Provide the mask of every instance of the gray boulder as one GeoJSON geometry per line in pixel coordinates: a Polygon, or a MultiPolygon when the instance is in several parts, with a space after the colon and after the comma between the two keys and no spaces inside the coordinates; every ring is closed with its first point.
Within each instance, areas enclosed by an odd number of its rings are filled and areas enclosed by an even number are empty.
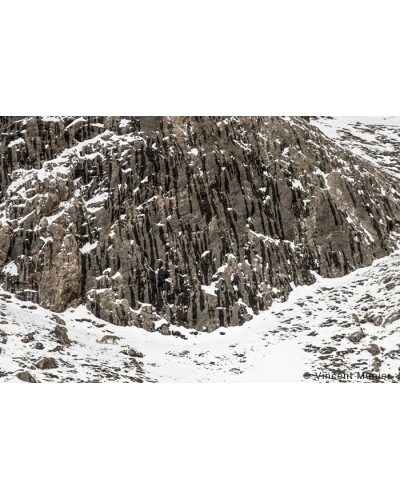
{"type": "Polygon", "coordinates": [[[354,343],[358,343],[360,340],[366,336],[364,332],[361,330],[358,331],[351,334],[347,337],[350,341],[354,343]]]}
{"type": "Polygon", "coordinates": [[[371,344],[368,350],[368,352],[369,352],[374,356],[378,355],[380,353],[380,349],[378,345],[374,344],[371,344]]]}
{"type": "Polygon", "coordinates": [[[33,377],[29,371],[24,371],[16,374],[16,377],[22,381],[25,382],[33,383],[37,383],[37,380],[33,377]]]}
{"type": "Polygon", "coordinates": [[[56,361],[55,359],[50,357],[51,358],[42,358],[41,360],[36,363],[36,367],[42,370],[51,369],[56,367],[56,361]]]}
{"type": "Polygon", "coordinates": [[[68,329],[64,327],[57,324],[53,332],[59,343],[63,345],[70,345],[71,343],[67,333],[68,329]]]}

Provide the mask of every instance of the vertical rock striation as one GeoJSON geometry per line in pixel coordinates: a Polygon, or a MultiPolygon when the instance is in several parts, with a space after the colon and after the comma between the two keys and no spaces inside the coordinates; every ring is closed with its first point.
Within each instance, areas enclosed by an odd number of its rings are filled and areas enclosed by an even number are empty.
{"type": "Polygon", "coordinates": [[[118,324],[139,326],[151,331],[168,322],[207,331],[223,326],[241,324],[269,306],[273,300],[285,300],[294,285],[314,283],[314,271],[325,277],[342,276],[357,268],[370,265],[374,259],[389,254],[394,246],[389,233],[396,229],[400,218],[400,197],[390,176],[338,146],[304,118],[252,117],[2,117],[0,121],[1,134],[0,155],[0,267],[5,289],[57,312],[84,303],[98,318],[118,324]]]}

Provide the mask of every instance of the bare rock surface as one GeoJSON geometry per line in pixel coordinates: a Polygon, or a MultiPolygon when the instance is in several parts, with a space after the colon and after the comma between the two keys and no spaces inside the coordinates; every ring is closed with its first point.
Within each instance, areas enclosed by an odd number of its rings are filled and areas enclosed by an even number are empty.
{"type": "Polygon", "coordinates": [[[29,371],[24,371],[16,374],[16,377],[20,379],[21,381],[26,382],[32,383],[36,383],[38,381],[32,375],[29,371]]]}
{"type": "Polygon", "coordinates": [[[400,220],[399,195],[391,175],[339,146],[306,119],[299,117],[24,117],[1,117],[0,184],[1,188],[0,275],[5,290],[57,313],[82,304],[101,320],[118,325],[128,325],[168,334],[164,323],[210,332],[221,327],[240,326],[271,306],[274,301],[287,300],[293,286],[315,283],[314,273],[331,278],[343,276],[358,268],[367,266],[395,249],[390,236],[400,220]]]}
{"type": "Polygon", "coordinates": [[[54,334],[60,344],[65,345],[69,345],[71,342],[68,336],[67,332],[67,328],[64,327],[57,324],[54,330],[54,334]]]}
{"type": "Polygon", "coordinates": [[[42,370],[51,369],[56,367],[56,361],[54,358],[48,357],[50,358],[43,358],[36,363],[36,367],[42,370]]]}

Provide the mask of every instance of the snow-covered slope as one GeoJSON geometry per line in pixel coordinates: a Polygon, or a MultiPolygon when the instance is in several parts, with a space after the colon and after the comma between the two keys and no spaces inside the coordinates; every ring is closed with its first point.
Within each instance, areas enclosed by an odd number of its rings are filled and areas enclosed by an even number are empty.
{"type": "Polygon", "coordinates": [[[328,117],[312,117],[311,122],[319,128],[329,137],[333,139],[339,144],[349,150],[354,154],[361,157],[375,165],[382,167],[384,170],[400,178],[400,117],[392,116],[370,116],[350,117],[346,116],[336,117],[328,117]]]}
{"type": "MultiPolygon", "coordinates": [[[[27,371],[39,382],[104,382],[108,381],[143,382],[232,382],[242,381],[263,382],[328,382],[340,380],[347,382],[398,382],[400,378],[400,314],[398,295],[400,288],[400,249],[391,255],[375,261],[371,267],[360,269],[344,277],[332,279],[318,278],[313,285],[296,287],[286,302],[275,302],[269,310],[261,313],[243,326],[221,328],[211,333],[197,332],[177,326],[182,337],[153,334],[142,329],[102,323],[83,306],[56,315],[32,303],[20,301],[11,294],[4,292],[0,293],[0,313],[2,325],[0,363],[0,382],[19,382],[17,375],[27,371]],[[71,345],[60,345],[54,333],[55,326],[64,322],[71,345]],[[121,339],[117,345],[96,343],[106,334],[118,335],[121,339]],[[44,358],[53,358],[56,364],[55,368],[41,369],[34,366],[44,358]]],[[[395,236],[400,243],[400,235],[395,236]]]]}

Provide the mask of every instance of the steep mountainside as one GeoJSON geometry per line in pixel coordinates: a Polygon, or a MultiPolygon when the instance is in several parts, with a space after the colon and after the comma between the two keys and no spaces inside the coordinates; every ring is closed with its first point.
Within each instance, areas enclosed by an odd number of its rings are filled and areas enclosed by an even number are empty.
{"type": "Polygon", "coordinates": [[[270,306],[274,300],[286,300],[294,285],[315,283],[315,271],[323,277],[339,277],[390,253],[396,244],[389,236],[400,220],[400,197],[392,176],[341,147],[303,118],[247,117],[0,117],[0,174],[1,190],[0,265],[2,286],[22,300],[29,300],[57,313],[83,303],[97,317],[118,325],[131,325],[170,334],[174,324],[209,332],[223,326],[239,325],[270,306]]]}
{"type": "Polygon", "coordinates": [[[377,116],[349,117],[344,116],[340,117],[312,117],[311,122],[319,128],[329,137],[335,140],[336,143],[348,149],[354,154],[363,158],[392,175],[399,178],[400,174],[399,158],[400,156],[400,117],[393,116],[381,117],[377,116]]]}

